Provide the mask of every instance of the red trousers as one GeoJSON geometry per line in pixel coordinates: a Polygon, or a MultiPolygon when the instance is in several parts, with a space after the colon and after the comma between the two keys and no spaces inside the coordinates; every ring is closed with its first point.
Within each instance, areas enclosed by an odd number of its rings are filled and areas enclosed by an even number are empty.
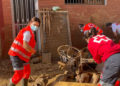
{"type": "Polygon", "coordinates": [[[12,80],[12,83],[17,84],[22,78],[27,79],[29,78],[31,72],[30,65],[31,64],[26,64],[28,65],[24,65],[24,69],[22,70],[16,70],[15,69],[14,74],[11,80],[12,80]]]}

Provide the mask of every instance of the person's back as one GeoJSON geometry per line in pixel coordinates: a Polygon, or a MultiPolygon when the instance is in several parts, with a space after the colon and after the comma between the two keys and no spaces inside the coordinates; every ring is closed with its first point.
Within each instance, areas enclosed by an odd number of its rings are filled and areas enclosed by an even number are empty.
{"type": "Polygon", "coordinates": [[[120,85],[120,81],[117,79],[119,79],[120,71],[120,46],[119,44],[115,44],[112,40],[104,35],[97,35],[98,33],[95,28],[93,28],[89,30],[84,34],[85,39],[88,44],[88,49],[92,55],[94,60],[95,60],[96,64],[97,62],[98,64],[103,62],[104,64],[103,70],[101,75],[100,80],[98,84],[98,86],[118,86],[120,85]]]}
{"type": "Polygon", "coordinates": [[[93,56],[93,60],[94,58],[97,63],[105,62],[109,56],[113,55],[112,54],[120,52],[120,45],[116,44],[109,38],[104,35],[97,35],[93,37],[89,40],[88,47],[89,50],[93,56]]]}

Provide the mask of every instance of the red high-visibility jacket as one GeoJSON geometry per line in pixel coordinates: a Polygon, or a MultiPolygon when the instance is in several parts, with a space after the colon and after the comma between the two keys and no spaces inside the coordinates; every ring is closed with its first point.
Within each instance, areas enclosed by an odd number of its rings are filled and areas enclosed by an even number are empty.
{"type": "Polygon", "coordinates": [[[8,54],[12,56],[18,56],[22,60],[26,62],[29,62],[29,59],[26,59],[31,57],[31,53],[27,51],[23,48],[23,35],[25,31],[30,31],[30,34],[31,34],[31,38],[30,38],[30,41],[28,42],[29,46],[31,46],[33,48],[35,47],[35,44],[36,42],[35,42],[34,34],[31,28],[30,28],[30,26],[28,26],[22,29],[22,30],[21,29],[17,36],[13,42],[9,51],[8,54]],[[26,57],[28,57],[26,58],[26,57]]]}
{"type": "Polygon", "coordinates": [[[97,64],[104,62],[112,55],[116,53],[120,53],[120,45],[119,44],[115,44],[112,40],[104,35],[97,35],[91,38],[90,39],[88,45],[88,49],[92,55],[94,60],[97,62],[95,63],[99,63],[97,64]]]}

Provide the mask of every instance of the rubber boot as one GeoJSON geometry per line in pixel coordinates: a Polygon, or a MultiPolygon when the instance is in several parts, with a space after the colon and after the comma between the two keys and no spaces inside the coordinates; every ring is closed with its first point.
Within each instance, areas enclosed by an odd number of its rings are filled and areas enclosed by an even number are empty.
{"type": "Polygon", "coordinates": [[[28,79],[22,79],[22,86],[28,86],[28,79]]]}
{"type": "Polygon", "coordinates": [[[11,81],[8,86],[15,86],[15,83],[14,85],[11,81]]]}

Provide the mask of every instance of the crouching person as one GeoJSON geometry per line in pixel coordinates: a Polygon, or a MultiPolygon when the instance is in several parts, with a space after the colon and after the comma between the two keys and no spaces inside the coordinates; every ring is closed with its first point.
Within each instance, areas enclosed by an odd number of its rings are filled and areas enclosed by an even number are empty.
{"type": "Polygon", "coordinates": [[[33,17],[29,23],[25,28],[21,29],[17,36],[14,40],[8,53],[10,56],[10,57],[14,71],[14,75],[13,76],[10,80],[10,82],[8,86],[15,86],[22,78],[22,86],[28,86],[28,79],[30,75],[31,70],[30,67],[29,61],[31,56],[32,55],[36,52],[34,48],[35,48],[35,44],[34,31],[36,31],[40,25],[40,21],[39,18],[33,17]]]}
{"type": "Polygon", "coordinates": [[[87,40],[88,45],[88,49],[92,55],[94,60],[95,60],[95,62],[99,64],[103,62],[104,64],[102,76],[99,82],[99,85],[97,86],[115,86],[116,81],[117,82],[116,86],[120,86],[120,85],[117,81],[120,75],[120,46],[119,44],[115,44],[112,40],[104,35],[97,35],[97,31],[98,32],[95,28],[93,28],[89,30],[86,30],[86,33],[84,35],[86,42],[87,40]]]}

